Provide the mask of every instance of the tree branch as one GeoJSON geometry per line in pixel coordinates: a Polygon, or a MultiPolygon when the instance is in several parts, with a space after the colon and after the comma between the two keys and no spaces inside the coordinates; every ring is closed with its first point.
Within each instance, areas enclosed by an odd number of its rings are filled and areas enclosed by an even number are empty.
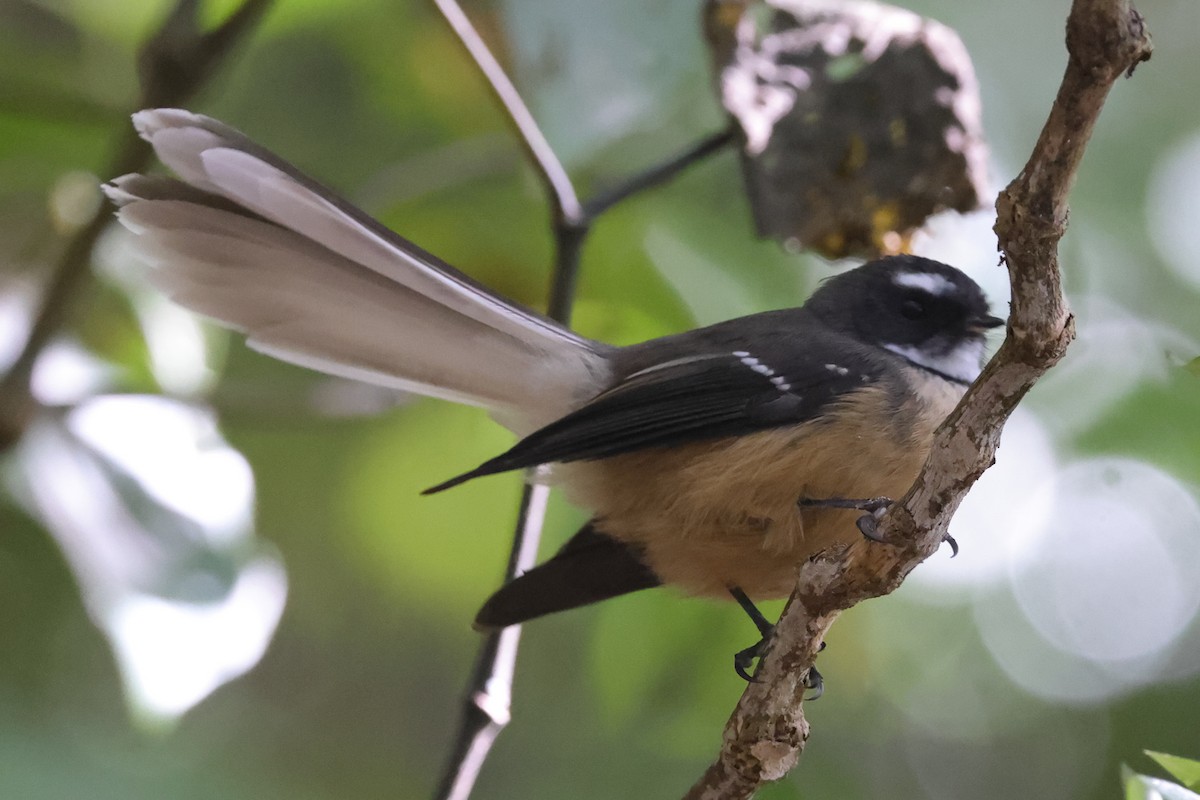
{"type": "Polygon", "coordinates": [[[938,549],[954,512],[975,480],[992,464],[1003,424],[1033,383],[1061,358],[1074,335],[1073,320],[1062,293],[1057,251],[1069,215],[1066,200],[1092,130],[1111,87],[1119,77],[1150,57],[1152,46],[1142,18],[1127,0],[1074,0],[1067,24],[1068,65],[1058,95],[1027,165],[997,200],[998,219],[995,228],[1012,287],[1012,310],[1005,342],[948,420],[937,431],[929,459],[909,493],[881,520],[878,531],[887,545],[861,540],[839,552],[828,552],[800,566],[797,585],[783,613],[757,676],[759,681],[748,686],[727,725],[719,757],[685,796],[690,800],[748,798],[764,783],[784,776],[798,762],[810,732],[803,712],[804,676],[811,667],[826,631],[840,612],[865,599],[893,592],[914,567],[938,549]]]}
{"type": "MultiPolygon", "coordinates": [[[[145,42],[139,55],[141,94],[136,110],[148,107],[180,105],[199,90],[240,40],[262,16],[271,0],[247,0],[220,25],[207,33],[198,27],[199,0],[179,0],[157,31],[145,42]]],[[[17,442],[37,410],[30,383],[34,367],[43,350],[69,321],[77,298],[89,281],[93,247],[112,218],[112,208],[104,201],[86,224],[68,242],[53,271],[24,345],[10,370],[0,380],[0,453],[17,442]]],[[[130,127],[127,114],[121,121],[121,131],[114,155],[104,172],[111,176],[143,170],[151,159],[151,149],[130,127]]]]}

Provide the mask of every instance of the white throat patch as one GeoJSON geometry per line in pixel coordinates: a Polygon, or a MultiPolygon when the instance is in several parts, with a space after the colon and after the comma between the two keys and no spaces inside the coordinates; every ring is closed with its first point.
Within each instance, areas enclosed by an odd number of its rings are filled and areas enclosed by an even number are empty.
{"type": "Polygon", "coordinates": [[[910,345],[884,344],[883,347],[912,363],[929,369],[965,383],[973,382],[981,372],[981,364],[985,343],[980,339],[970,339],[959,344],[947,353],[938,353],[910,345]]]}

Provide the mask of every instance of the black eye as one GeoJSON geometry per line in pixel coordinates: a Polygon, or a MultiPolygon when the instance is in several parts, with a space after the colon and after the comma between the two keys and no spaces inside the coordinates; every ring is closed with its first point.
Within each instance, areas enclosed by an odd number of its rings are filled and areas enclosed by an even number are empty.
{"type": "Polygon", "coordinates": [[[903,302],[900,309],[901,313],[906,319],[913,320],[918,320],[924,318],[928,313],[928,309],[920,300],[910,299],[903,302]]]}

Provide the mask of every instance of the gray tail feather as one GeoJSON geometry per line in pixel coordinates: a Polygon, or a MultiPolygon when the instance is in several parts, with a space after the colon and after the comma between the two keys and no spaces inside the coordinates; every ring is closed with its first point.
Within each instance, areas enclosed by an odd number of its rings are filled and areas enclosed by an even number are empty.
{"type": "Polygon", "coordinates": [[[489,408],[514,429],[528,429],[559,417],[599,390],[608,376],[604,348],[526,309],[507,302],[376,221],[237,132],[209,118],[179,110],[161,109],[140,112],[133,117],[139,132],[181,179],[126,175],[105,186],[123,225],[135,234],[135,249],[155,267],[150,280],[181,304],[246,334],[251,346],[290,361],[328,373],[489,408]]]}

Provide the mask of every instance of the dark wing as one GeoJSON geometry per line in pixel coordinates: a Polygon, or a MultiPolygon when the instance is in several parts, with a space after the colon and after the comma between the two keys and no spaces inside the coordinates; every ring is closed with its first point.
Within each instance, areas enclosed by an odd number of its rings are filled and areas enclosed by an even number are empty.
{"type": "Polygon", "coordinates": [[[636,371],[577,410],[526,437],[508,451],[473,470],[427,490],[426,494],[445,490],[475,477],[550,463],[604,458],[637,450],[749,433],[771,427],[797,424],[814,419],[833,400],[873,382],[882,374],[881,362],[839,341],[808,341],[802,346],[782,340],[760,338],[756,346],[741,350],[696,353],[677,357],[636,371]]]}

